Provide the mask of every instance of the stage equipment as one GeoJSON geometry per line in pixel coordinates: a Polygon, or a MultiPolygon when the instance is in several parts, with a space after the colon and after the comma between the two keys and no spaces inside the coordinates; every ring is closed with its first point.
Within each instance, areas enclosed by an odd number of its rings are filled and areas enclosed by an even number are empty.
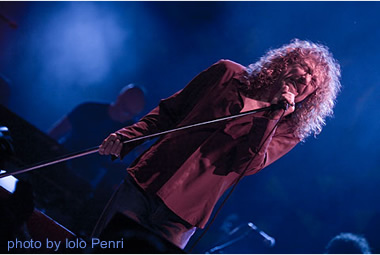
{"type": "Polygon", "coordinates": [[[275,245],[275,239],[264,232],[251,222],[247,222],[249,223],[243,224],[241,225],[232,230],[228,235],[229,240],[213,248],[206,252],[206,254],[219,253],[223,253],[222,250],[245,238],[249,235],[254,232],[260,235],[261,238],[265,246],[272,247],[275,245]]]}

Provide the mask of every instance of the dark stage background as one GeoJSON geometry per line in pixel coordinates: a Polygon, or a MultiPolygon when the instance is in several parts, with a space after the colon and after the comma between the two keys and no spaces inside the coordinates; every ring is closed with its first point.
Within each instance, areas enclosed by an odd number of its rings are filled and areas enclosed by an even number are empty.
{"type": "Polygon", "coordinates": [[[225,234],[229,222],[234,226],[250,221],[276,239],[276,245],[271,248],[265,247],[254,233],[225,251],[232,253],[321,253],[329,240],[339,232],[352,232],[365,235],[375,253],[380,253],[380,191],[379,131],[380,125],[378,105],[380,101],[380,76],[378,65],[380,57],[380,2],[298,2],[0,2],[0,13],[16,23],[17,29],[0,20],[0,72],[11,80],[11,95],[8,108],[44,132],[79,103],[90,101],[110,102],[115,98],[121,88],[131,82],[144,86],[148,90],[146,113],[163,98],[167,97],[183,87],[198,73],[220,59],[230,59],[245,65],[255,62],[267,50],[289,42],[292,38],[307,39],[327,45],[341,65],[343,89],[338,98],[334,118],[328,120],[323,132],[315,139],[309,138],[280,160],[258,174],[244,179],[226,205],[209,231],[193,252],[203,252],[213,247],[225,234]]]}

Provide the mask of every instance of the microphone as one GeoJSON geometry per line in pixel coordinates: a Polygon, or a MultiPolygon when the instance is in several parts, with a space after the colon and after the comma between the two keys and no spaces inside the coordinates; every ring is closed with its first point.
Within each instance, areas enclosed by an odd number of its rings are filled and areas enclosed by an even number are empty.
{"type": "Polygon", "coordinates": [[[277,110],[282,109],[286,111],[289,107],[290,104],[287,101],[283,100],[281,101],[276,104],[271,105],[272,110],[277,110]]]}

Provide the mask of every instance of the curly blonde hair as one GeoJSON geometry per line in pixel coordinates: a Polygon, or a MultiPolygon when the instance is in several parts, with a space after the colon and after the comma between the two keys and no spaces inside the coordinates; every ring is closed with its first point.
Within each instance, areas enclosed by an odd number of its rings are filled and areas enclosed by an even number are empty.
{"type": "Polygon", "coordinates": [[[242,76],[248,81],[243,89],[248,96],[251,93],[257,93],[257,90],[264,89],[272,86],[282,73],[289,65],[298,64],[302,66],[312,77],[311,84],[316,90],[312,93],[301,102],[297,103],[295,111],[281,121],[287,122],[296,136],[302,140],[312,134],[315,136],[319,134],[325,124],[326,117],[333,115],[333,109],[337,95],[341,88],[340,79],[341,74],[339,65],[326,46],[298,39],[294,39],[289,43],[277,49],[270,50],[257,62],[248,66],[246,73],[242,76]]]}

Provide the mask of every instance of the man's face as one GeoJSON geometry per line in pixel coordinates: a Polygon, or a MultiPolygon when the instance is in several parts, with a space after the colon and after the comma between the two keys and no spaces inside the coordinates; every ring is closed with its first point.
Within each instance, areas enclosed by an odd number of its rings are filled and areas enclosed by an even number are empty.
{"type": "Polygon", "coordinates": [[[297,64],[292,64],[287,68],[283,74],[282,79],[285,83],[285,84],[289,86],[289,90],[295,95],[295,103],[301,102],[303,100],[310,94],[315,91],[315,87],[313,87],[311,83],[312,77],[311,71],[309,65],[310,64],[305,65],[297,64]]]}

